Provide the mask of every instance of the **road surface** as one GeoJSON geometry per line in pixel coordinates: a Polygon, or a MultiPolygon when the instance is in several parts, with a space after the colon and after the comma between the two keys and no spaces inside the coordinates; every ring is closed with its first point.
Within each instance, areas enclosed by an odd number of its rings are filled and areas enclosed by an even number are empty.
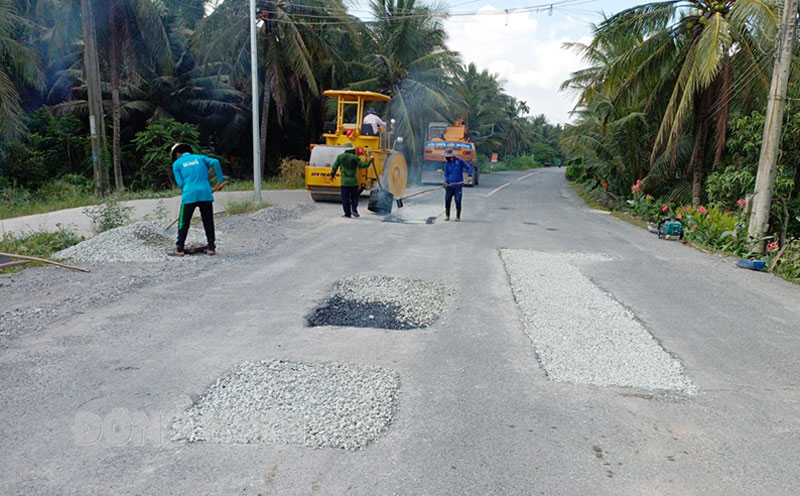
{"type": "Polygon", "coordinates": [[[370,214],[344,220],[337,205],[328,205],[305,216],[278,246],[240,262],[221,255],[202,275],[143,287],[117,300],[31,334],[16,336],[0,352],[0,476],[4,494],[472,495],[755,495],[793,495],[800,486],[800,288],[772,276],[735,268],[732,261],[666,240],[586,206],[567,185],[562,169],[484,174],[480,187],[465,190],[463,223],[443,222],[440,193],[405,202],[402,222],[384,222],[370,214]],[[397,371],[401,380],[394,421],[379,438],[360,451],[279,444],[219,444],[171,440],[167,426],[221,376],[242,361],[276,359],[313,363],[355,363],[397,371]],[[581,275],[629,311],[666,352],[680,363],[695,391],[676,396],[635,388],[597,386],[550,380],[524,327],[500,253],[501,249],[602,255],[579,266],[581,275]],[[441,281],[452,290],[442,317],[429,328],[398,331],[342,327],[307,327],[305,319],[338,279],[360,273],[441,281]],[[157,433],[141,439],[108,431],[95,442],[84,442],[73,430],[80,415],[111,421],[120,408],[131,416],[144,414],[157,433]]]}

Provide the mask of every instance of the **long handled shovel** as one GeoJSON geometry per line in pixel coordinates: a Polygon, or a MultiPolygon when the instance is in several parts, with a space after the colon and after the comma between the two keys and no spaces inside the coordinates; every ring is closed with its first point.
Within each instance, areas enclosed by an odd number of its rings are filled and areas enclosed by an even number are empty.
{"type": "Polygon", "coordinates": [[[423,195],[429,193],[433,191],[442,189],[451,186],[462,185],[465,183],[463,182],[452,183],[428,189],[409,195],[402,198],[398,198],[396,201],[398,209],[404,207],[403,202],[404,200],[423,195]]]}

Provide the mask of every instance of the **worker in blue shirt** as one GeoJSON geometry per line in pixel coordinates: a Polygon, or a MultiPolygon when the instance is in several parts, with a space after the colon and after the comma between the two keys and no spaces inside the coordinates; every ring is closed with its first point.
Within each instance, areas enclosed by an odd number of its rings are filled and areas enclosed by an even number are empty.
{"type": "Polygon", "coordinates": [[[176,256],[184,256],[184,245],[195,208],[199,208],[207,240],[206,254],[214,256],[216,252],[213,214],[213,197],[212,190],[209,180],[209,171],[213,168],[217,177],[217,191],[224,185],[224,178],[219,161],[204,155],[194,154],[191,146],[184,143],[178,143],[171,148],[172,168],[177,186],[182,189],[181,202],[181,208],[178,227],[178,237],[175,251],[169,254],[176,256]]]}
{"type": "Polygon", "coordinates": [[[453,149],[448,149],[443,155],[446,161],[444,169],[445,207],[445,221],[450,221],[450,210],[452,199],[455,198],[456,210],[456,222],[460,222],[462,207],[462,185],[465,183],[463,175],[465,170],[468,175],[468,185],[472,179],[472,168],[470,164],[461,159],[456,157],[453,149]]]}

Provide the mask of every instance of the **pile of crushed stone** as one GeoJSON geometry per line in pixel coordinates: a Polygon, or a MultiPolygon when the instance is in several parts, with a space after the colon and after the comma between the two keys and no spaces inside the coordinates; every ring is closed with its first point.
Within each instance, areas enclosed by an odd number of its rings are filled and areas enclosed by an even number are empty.
{"type": "Polygon", "coordinates": [[[366,327],[401,330],[430,326],[442,314],[448,289],[442,283],[420,280],[382,276],[356,276],[342,279],[335,284],[331,296],[313,311],[307,318],[309,326],[328,326],[366,327]]]}
{"type": "Polygon", "coordinates": [[[298,203],[287,207],[279,206],[265,208],[252,213],[248,216],[251,220],[258,221],[274,222],[299,218],[317,208],[316,204],[302,203],[298,203]]]}
{"type": "Polygon", "coordinates": [[[283,361],[254,361],[241,363],[219,379],[183,414],[176,419],[172,425],[173,439],[191,442],[208,442],[224,444],[287,444],[317,448],[327,447],[354,450],[363,448],[388,429],[394,417],[400,384],[399,373],[381,368],[354,364],[330,363],[303,363],[283,361]]]}
{"type": "MultiPolygon", "coordinates": [[[[143,221],[112,229],[99,234],[85,241],[54,254],[53,258],[62,260],[66,259],[88,263],[130,263],[159,262],[171,258],[166,254],[175,247],[176,238],[167,236],[164,231],[165,223],[155,221],[143,221]]],[[[185,245],[188,248],[204,246],[206,242],[205,233],[202,226],[190,228],[185,245]]],[[[223,233],[216,231],[217,242],[219,246],[219,239],[223,233]]]]}

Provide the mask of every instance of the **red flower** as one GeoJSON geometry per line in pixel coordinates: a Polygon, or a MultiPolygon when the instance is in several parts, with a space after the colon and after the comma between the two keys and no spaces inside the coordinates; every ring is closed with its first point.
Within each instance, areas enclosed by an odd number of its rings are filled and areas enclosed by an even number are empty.
{"type": "Polygon", "coordinates": [[[747,204],[746,200],[742,199],[740,199],[736,201],[737,205],[742,206],[742,207],[746,205],[747,204]]]}
{"type": "Polygon", "coordinates": [[[777,250],[779,247],[779,243],[777,240],[773,242],[768,244],[767,246],[767,250],[771,252],[777,250]]]}
{"type": "Polygon", "coordinates": [[[695,224],[695,226],[691,226],[691,230],[694,231],[698,228],[697,227],[695,224]]]}
{"type": "Polygon", "coordinates": [[[649,201],[651,201],[655,198],[650,194],[649,194],[645,196],[645,199],[649,201]]]}
{"type": "Polygon", "coordinates": [[[667,211],[668,213],[669,208],[668,204],[664,204],[662,207],[662,212],[666,213],[667,211]]]}
{"type": "Polygon", "coordinates": [[[632,187],[632,193],[634,194],[638,194],[640,190],[642,185],[642,181],[641,180],[637,180],[635,184],[632,187]]]}
{"type": "Polygon", "coordinates": [[[680,214],[675,217],[680,220],[682,219],[682,214],[681,216],[680,214]]]}
{"type": "Polygon", "coordinates": [[[609,183],[606,182],[602,183],[602,187],[605,188],[609,187],[608,186],[608,184],[609,183]]]}
{"type": "Polygon", "coordinates": [[[707,209],[705,207],[701,206],[696,210],[701,214],[705,214],[707,211],[707,209]]]}

